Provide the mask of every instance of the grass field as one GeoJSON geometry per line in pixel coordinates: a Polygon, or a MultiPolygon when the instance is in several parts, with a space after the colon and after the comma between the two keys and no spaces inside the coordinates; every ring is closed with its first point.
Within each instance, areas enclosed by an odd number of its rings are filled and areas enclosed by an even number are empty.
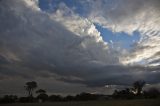
{"type": "Polygon", "coordinates": [[[0,106],[160,106],[160,100],[110,100],[108,101],[96,101],[80,102],[63,102],[47,103],[24,103],[26,104],[21,103],[7,104],[0,104],[0,106]]]}

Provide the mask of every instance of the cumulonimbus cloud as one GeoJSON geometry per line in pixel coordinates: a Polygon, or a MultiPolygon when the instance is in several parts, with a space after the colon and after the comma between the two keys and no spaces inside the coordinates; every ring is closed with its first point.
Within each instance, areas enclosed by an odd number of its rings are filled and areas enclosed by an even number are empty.
{"type": "MultiPolygon", "coordinates": [[[[75,83],[79,83],[94,87],[105,86],[105,84],[117,84],[127,85],[138,79],[144,79],[151,83],[159,83],[159,76],[158,66],[154,67],[150,67],[138,66],[134,66],[122,65],[122,62],[130,63],[132,62],[125,61],[126,57],[131,61],[133,56],[134,58],[139,55],[143,54],[141,52],[138,54],[138,51],[142,50],[143,38],[136,47],[135,52],[129,52],[127,56],[123,58],[124,60],[118,60],[121,56],[119,53],[112,51],[107,43],[103,41],[99,31],[95,27],[93,22],[96,22],[97,16],[93,21],[93,13],[88,17],[84,18],[77,14],[72,10],[71,10],[63,3],[60,4],[58,9],[53,13],[47,13],[43,11],[39,8],[37,4],[39,2],[32,0],[1,0],[0,3],[0,46],[0,74],[4,79],[9,77],[20,76],[24,78],[45,77],[47,78],[50,77],[66,82],[75,83]]],[[[130,20],[130,15],[126,18],[122,16],[118,19],[118,13],[116,13],[116,10],[113,10],[114,14],[110,17],[118,24],[119,29],[115,31],[126,31],[128,27],[125,23],[129,23],[132,18],[130,20]],[[120,19],[122,23],[118,23],[120,19]]],[[[104,22],[107,22],[107,18],[104,16],[104,12],[100,14],[98,10],[96,14],[103,16],[104,22]]],[[[149,40],[152,37],[148,37],[146,42],[148,41],[148,46],[151,42],[149,40]]],[[[133,29],[139,30],[137,26],[129,30],[135,31],[133,29]]],[[[112,23],[102,24],[108,27],[112,23]]],[[[155,52],[159,51],[157,44],[155,52]]],[[[102,12],[106,9],[102,6],[102,12]]],[[[144,30],[146,28],[142,28],[140,31],[144,30]]],[[[139,13],[134,13],[135,16],[139,13]]],[[[133,22],[130,23],[134,26],[133,22]]],[[[121,9],[119,12],[123,12],[121,9]]],[[[144,50],[150,50],[144,48],[144,50]]],[[[139,12],[140,10],[135,11],[139,12]]],[[[153,38],[154,40],[157,38],[153,38]]]]}
{"type": "MultiPolygon", "coordinates": [[[[72,29],[67,29],[67,27],[60,22],[55,22],[60,18],[59,16],[55,17],[46,13],[42,12],[33,1],[28,2],[16,0],[17,1],[11,1],[5,0],[7,1],[1,1],[1,32],[1,56],[2,62],[6,61],[6,64],[2,64],[0,68],[6,69],[5,73],[1,71],[1,74],[5,74],[9,75],[9,73],[15,73],[20,75],[26,77],[34,76],[35,75],[30,73],[37,73],[37,75],[41,71],[45,70],[50,72],[59,74],[63,75],[70,75],[71,73],[74,75],[78,75],[78,73],[86,74],[89,71],[95,67],[99,67],[108,64],[118,63],[117,59],[113,59],[109,54],[107,46],[103,41],[98,31],[97,31],[92,23],[86,20],[82,19],[78,21],[84,23],[84,24],[77,26],[77,31],[72,29]],[[78,33],[78,27],[84,27],[86,26],[84,33],[78,33]]],[[[76,22],[81,18],[75,15],[72,20],[76,22]]],[[[74,24],[68,21],[68,25],[74,24]]],[[[83,28],[79,28],[80,31],[83,28]]]]}

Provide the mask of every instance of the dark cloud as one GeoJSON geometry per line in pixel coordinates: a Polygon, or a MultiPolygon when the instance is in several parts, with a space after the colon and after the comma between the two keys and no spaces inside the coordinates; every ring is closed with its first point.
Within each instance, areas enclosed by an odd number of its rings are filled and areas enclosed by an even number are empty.
{"type": "MultiPolygon", "coordinates": [[[[107,66],[96,69],[93,69],[89,71],[88,71],[82,76],[80,75],[77,77],[82,78],[84,79],[80,80],[73,80],[69,78],[65,78],[59,79],[65,82],[76,83],[86,84],[87,86],[92,87],[104,87],[106,85],[120,85],[131,86],[134,81],[140,80],[144,80],[148,83],[159,83],[159,76],[160,74],[159,69],[160,67],[146,67],[148,68],[141,66],[107,66]]],[[[72,75],[71,73],[70,75],[72,75]]]]}
{"type": "MultiPolygon", "coordinates": [[[[60,81],[59,85],[63,83],[78,84],[86,85],[89,87],[103,87],[106,85],[130,85],[135,81],[140,79],[145,80],[150,83],[160,83],[159,74],[160,76],[159,67],[148,67],[147,69],[143,66],[125,66],[119,63],[117,56],[111,56],[115,54],[107,48],[107,50],[102,46],[103,42],[97,42],[96,36],[92,37],[89,36],[85,37],[78,36],[69,30],[64,26],[55,20],[50,18],[49,14],[43,12],[30,7],[33,7],[37,5],[27,5],[26,2],[17,0],[12,1],[8,0],[2,0],[0,6],[0,69],[0,76],[2,76],[0,80],[6,80],[11,78],[16,79],[16,77],[24,79],[28,79],[45,78],[52,82],[54,80],[57,84],[59,80],[60,81]],[[84,44],[90,44],[90,47],[89,47],[84,44]],[[85,47],[81,47],[83,42],[85,47]],[[102,54],[98,52],[103,52],[102,54]],[[52,80],[49,80],[50,77],[52,80]]],[[[113,13],[114,17],[119,16],[122,10],[120,10],[114,14],[113,13]]],[[[134,10],[139,8],[132,6],[134,10]]],[[[121,15],[129,14],[125,13],[121,15]]],[[[126,12],[128,11],[124,9],[126,12]]]]}

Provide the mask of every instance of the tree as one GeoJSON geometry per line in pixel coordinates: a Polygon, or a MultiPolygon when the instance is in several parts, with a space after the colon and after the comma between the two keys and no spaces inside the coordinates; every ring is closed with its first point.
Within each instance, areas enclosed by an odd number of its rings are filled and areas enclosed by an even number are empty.
{"type": "Polygon", "coordinates": [[[6,95],[0,99],[0,103],[15,103],[18,99],[19,98],[15,95],[6,95]]]}
{"type": "Polygon", "coordinates": [[[155,98],[160,97],[160,91],[158,89],[154,88],[150,88],[149,90],[144,92],[144,96],[147,98],[155,98]]]}
{"type": "Polygon", "coordinates": [[[144,88],[145,82],[146,81],[139,80],[141,81],[137,81],[133,83],[133,87],[135,87],[133,89],[135,94],[137,95],[141,95],[142,91],[143,86],[144,88]]]}
{"type": "Polygon", "coordinates": [[[41,89],[40,89],[35,92],[38,94],[37,99],[42,100],[40,101],[44,102],[48,99],[48,95],[47,95],[45,90],[41,89]]]}
{"type": "Polygon", "coordinates": [[[39,101],[40,102],[44,102],[48,100],[48,95],[44,93],[40,94],[37,96],[37,98],[39,101]]]}
{"type": "Polygon", "coordinates": [[[133,93],[132,93],[130,88],[127,88],[125,89],[117,91],[119,90],[115,90],[112,96],[114,97],[112,98],[119,99],[133,99],[134,97],[133,93]]]}
{"type": "Polygon", "coordinates": [[[49,101],[53,102],[56,101],[63,101],[63,97],[59,95],[51,95],[50,97],[49,95],[49,99],[48,97],[49,101]]]}
{"type": "Polygon", "coordinates": [[[38,88],[37,87],[37,83],[34,81],[30,81],[32,82],[26,82],[26,83],[25,87],[28,92],[28,97],[33,97],[33,93],[34,89],[38,88]]]}
{"type": "Polygon", "coordinates": [[[35,92],[38,94],[42,94],[46,93],[46,91],[42,89],[40,89],[35,92]]]}

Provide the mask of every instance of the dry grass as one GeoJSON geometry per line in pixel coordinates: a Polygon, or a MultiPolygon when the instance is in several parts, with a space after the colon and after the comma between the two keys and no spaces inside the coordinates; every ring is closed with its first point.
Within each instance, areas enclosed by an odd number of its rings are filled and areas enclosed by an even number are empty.
{"type": "Polygon", "coordinates": [[[7,104],[0,104],[0,106],[160,106],[160,100],[156,99],[158,100],[117,100],[101,101],[96,101],[80,102],[63,102],[47,103],[28,103],[22,104],[24,103],[7,104]]]}

